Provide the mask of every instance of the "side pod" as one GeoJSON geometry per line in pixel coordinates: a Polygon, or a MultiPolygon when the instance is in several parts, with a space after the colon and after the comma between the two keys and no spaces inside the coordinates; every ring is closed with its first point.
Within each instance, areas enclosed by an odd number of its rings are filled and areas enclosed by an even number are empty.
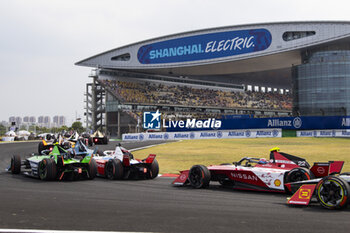
{"type": "Polygon", "coordinates": [[[313,195],[314,191],[316,187],[316,184],[305,184],[307,185],[302,185],[287,202],[287,204],[296,205],[305,205],[305,206],[309,205],[309,203],[313,195]]]}
{"type": "Polygon", "coordinates": [[[183,170],[185,171],[180,171],[180,175],[171,183],[174,185],[179,186],[183,186],[187,184],[188,182],[189,184],[188,178],[189,174],[189,170],[183,170]]]}

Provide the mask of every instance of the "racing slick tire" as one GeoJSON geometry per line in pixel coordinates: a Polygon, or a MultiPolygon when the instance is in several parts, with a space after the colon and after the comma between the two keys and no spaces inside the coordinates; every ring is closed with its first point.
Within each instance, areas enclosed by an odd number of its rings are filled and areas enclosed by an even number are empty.
{"type": "Polygon", "coordinates": [[[97,173],[97,164],[95,160],[93,159],[92,159],[87,168],[88,174],[88,179],[92,180],[93,179],[96,177],[97,173]]]}
{"type": "Polygon", "coordinates": [[[46,158],[39,162],[38,169],[38,173],[39,177],[41,180],[50,181],[55,180],[57,177],[57,167],[55,161],[52,159],[50,159],[46,158]]]}
{"type": "Polygon", "coordinates": [[[285,179],[285,183],[297,182],[298,181],[309,180],[314,178],[314,176],[310,170],[302,167],[298,167],[291,170],[287,173],[286,174],[285,179]]]}
{"type": "Polygon", "coordinates": [[[189,178],[188,178],[192,187],[195,188],[199,189],[200,188],[205,188],[209,186],[209,181],[210,183],[211,176],[210,172],[206,166],[202,165],[193,165],[189,172],[189,178]]]}
{"type": "Polygon", "coordinates": [[[45,147],[43,142],[41,141],[40,140],[38,147],[38,151],[39,155],[42,155],[42,151],[45,150],[45,147]]]}
{"type": "Polygon", "coordinates": [[[91,137],[89,137],[88,140],[88,144],[90,147],[93,146],[93,141],[91,137]]]}
{"type": "Polygon", "coordinates": [[[324,207],[328,209],[341,209],[345,208],[348,204],[350,196],[349,194],[350,190],[350,187],[348,183],[339,177],[329,176],[324,178],[317,184],[315,194],[316,192],[316,197],[318,202],[324,207]]]}
{"type": "Polygon", "coordinates": [[[149,178],[152,179],[156,178],[158,176],[159,170],[159,165],[156,159],[154,159],[150,167],[149,174],[149,178]]]}
{"type": "Polygon", "coordinates": [[[105,174],[106,178],[113,180],[118,180],[123,178],[124,170],[123,166],[120,160],[118,159],[110,159],[106,164],[105,170],[105,174]]]}
{"type": "Polygon", "coordinates": [[[104,136],[102,140],[103,145],[104,144],[108,144],[108,140],[107,136],[104,136]]]}
{"type": "Polygon", "coordinates": [[[10,167],[12,175],[13,174],[19,174],[21,170],[21,159],[19,155],[13,155],[11,159],[11,167],[10,167]]]}

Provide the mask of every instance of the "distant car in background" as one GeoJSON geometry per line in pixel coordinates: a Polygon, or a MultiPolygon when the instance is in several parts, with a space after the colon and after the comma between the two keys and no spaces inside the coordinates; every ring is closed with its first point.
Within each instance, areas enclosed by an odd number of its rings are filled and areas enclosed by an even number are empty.
{"type": "Polygon", "coordinates": [[[43,139],[39,142],[38,147],[38,152],[39,154],[43,154],[43,151],[46,150],[52,151],[52,148],[53,150],[55,144],[57,143],[62,147],[65,149],[70,149],[68,148],[74,147],[75,143],[79,140],[80,137],[78,133],[76,132],[73,133],[68,135],[70,136],[68,137],[64,137],[69,134],[67,134],[61,135],[62,134],[54,135],[53,136],[50,134],[44,134],[46,139],[47,140],[43,139]]]}
{"type": "Polygon", "coordinates": [[[80,136],[85,144],[85,145],[92,146],[93,146],[93,139],[91,135],[89,133],[85,132],[80,135],[80,136]]]}
{"type": "Polygon", "coordinates": [[[93,142],[95,144],[108,144],[109,140],[107,136],[99,131],[98,129],[92,136],[93,142]]]}

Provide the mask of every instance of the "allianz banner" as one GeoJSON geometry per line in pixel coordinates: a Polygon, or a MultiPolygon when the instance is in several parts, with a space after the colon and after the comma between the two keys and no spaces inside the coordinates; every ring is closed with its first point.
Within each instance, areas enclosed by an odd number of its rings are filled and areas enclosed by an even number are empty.
{"type": "Polygon", "coordinates": [[[203,139],[214,139],[245,138],[265,138],[282,137],[282,129],[248,129],[246,130],[235,130],[223,131],[219,130],[215,131],[214,130],[210,131],[173,132],[142,133],[124,134],[122,136],[122,141],[137,141],[160,140],[180,140],[203,139]]]}
{"type": "Polygon", "coordinates": [[[338,130],[335,129],[331,130],[311,130],[301,131],[297,131],[297,137],[328,137],[326,138],[333,137],[339,137],[350,138],[350,130],[338,130]]]}
{"type": "MultiPolygon", "coordinates": [[[[326,129],[350,129],[350,116],[329,116],[325,117],[319,116],[315,116],[313,117],[288,117],[266,118],[256,118],[218,119],[221,123],[221,127],[215,130],[249,129],[257,129],[278,128],[290,130],[303,130],[326,129]]],[[[168,132],[183,131],[191,131],[202,130],[200,129],[190,128],[181,127],[169,127],[166,129],[168,132]]]]}

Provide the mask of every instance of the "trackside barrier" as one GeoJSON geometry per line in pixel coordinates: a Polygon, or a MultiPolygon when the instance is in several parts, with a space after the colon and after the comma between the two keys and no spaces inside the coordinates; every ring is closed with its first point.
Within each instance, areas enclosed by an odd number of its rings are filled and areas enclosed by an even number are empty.
{"type": "Polygon", "coordinates": [[[181,140],[204,139],[218,139],[241,138],[265,138],[282,137],[282,129],[278,128],[273,129],[260,129],[238,130],[221,130],[213,131],[215,130],[207,131],[199,131],[177,132],[166,132],[148,133],[144,133],[122,134],[122,141],[136,141],[159,140],[181,140]]]}
{"type": "Polygon", "coordinates": [[[2,137],[2,141],[14,141],[14,138],[16,137],[8,137],[4,136],[6,137],[2,137]]]}
{"type": "Polygon", "coordinates": [[[297,137],[349,137],[350,139],[350,130],[338,130],[332,129],[334,130],[311,130],[301,131],[297,131],[297,137]]]}

